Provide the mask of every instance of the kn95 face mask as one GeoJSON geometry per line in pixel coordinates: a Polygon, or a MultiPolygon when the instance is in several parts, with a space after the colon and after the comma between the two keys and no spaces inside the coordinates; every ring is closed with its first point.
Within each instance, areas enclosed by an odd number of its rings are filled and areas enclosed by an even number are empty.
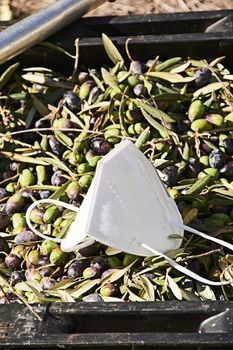
{"type": "Polygon", "coordinates": [[[233,245],[184,225],[181,216],[174,200],[169,196],[154,167],[144,155],[130,140],[124,140],[98,162],[95,175],[91,185],[79,209],[72,205],[55,200],[46,199],[35,202],[28,209],[26,215],[27,224],[36,234],[46,239],[51,239],[61,243],[61,249],[66,252],[77,250],[89,245],[96,241],[125,252],[141,256],[148,256],[159,255],[166,259],[170,265],[185,274],[205,284],[219,285],[232,283],[228,281],[214,282],[206,279],[192,272],[167,256],[167,251],[180,248],[185,230],[233,250],[233,245]],[[30,222],[30,213],[33,208],[42,203],[49,203],[58,205],[77,212],[76,218],[71,225],[65,239],[51,238],[36,230],[30,222]]]}

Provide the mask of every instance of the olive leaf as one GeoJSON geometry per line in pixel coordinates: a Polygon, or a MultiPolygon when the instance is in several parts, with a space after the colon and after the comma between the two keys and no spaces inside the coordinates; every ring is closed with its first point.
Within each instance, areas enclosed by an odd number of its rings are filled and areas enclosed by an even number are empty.
{"type": "Polygon", "coordinates": [[[31,94],[32,100],[33,100],[33,104],[35,108],[41,115],[42,116],[48,115],[50,112],[46,106],[34,95],[36,94],[31,94]]]}
{"type": "Polygon", "coordinates": [[[153,127],[160,133],[161,137],[165,139],[169,138],[169,135],[167,129],[160,124],[149,114],[142,108],[141,107],[141,111],[144,117],[152,127],[153,127]]]}
{"type": "Polygon", "coordinates": [[[140,301],[144,301],[146,300],[140,297],[134,293],[128,288],[127,291],[128,289],[129,296],[129,300],[132,301],[137,301],[142,302],[140,301]]]}
{"type": "Polygon", "coordinates": [[[71,148],[73,144],[73,142],[71,138],[61,131],[55,131],[56,138],[65,146],[68,146],[66,147],[71,148]]]}
{"type": "Polygon", "coordinates": [[[65,183],[54,192],[49,198],[50,199],[59,199],[61,195],[62,196],[65,192],[65,191],[70,183],[72,181],[70,180],[69,180],[65,183]]]}
{"type": "Polygon", "coordinates": [[[176,73],[164,72],[151,72],[145,74],[150,77],[152,80],[152,78],[161,79],[167,81],[171,83],[186,83],[191,82],[196,79],[194,78],[196,77],[184,77],[181,75],[176,73]]]}
{"type": "Polygon", "coordinates": [[[146,277],[142,275],[140,277],[142,286],[145,291],[145,296],[144,296],[147,301],[155,301],[155,289],[153,285],[150,280],[146,277]]]}
{"type": "Polygon", "coordinates": [[[60,169],[63,170],[68,173],[72,176],[75,176],[75,172],[74,174],[62,161],[54,159],[54,158],[43,157],[43,159],[44,163],[41,165],[51,165],[60,169]]]}
{"type": "Polygon", "coordinates": [[[18,68],[20,64],[19,63],[18,61],[17,63],[13,64],[6,69],[2,74],[0,77],[0,90],[4,89],[3,88],[8,82],[11,78],[12,76],[18,68]]]}
{"type": "Polygon", "coordinates": [[[106,85],[110,86],[110,87],[118,92],[121,92],[120,88],[119,88],[117,80],[115,76],[111,73],[106,70],[107,69],[101,68],[101,73],[104,81],[106,85]]]}
{"type": "Polygon", "coordinates": [[[200,193],[209,183],[212,178],[212,176],[210,175],[206,175],[206,176],[200,179],[199,179],[191,186],[189,190],[187,190],[186,195],[194,195],[200,193]]]}
{"type": "Polygon", "coordinates": [[[66,302],[75,302],[74,298],[66,291],[64,290],[58,290],[57,292],[61,299],[61,301],[66,302]]]}
{"type": "Polygon", "coordinates": [[[40,158],[35,158],[27,156],[20,154],[15,153],[6,151],[0,151],[0,157],[1,155],[3,156],[11,159],[17,161],[25,163],[33,164],[44,165],[48,165],[48,163],[42,157],[40,158]]]}
{"type": "Polygon", "coordinates": [[[109,37],[106,34],[102,33],[102,39],[104,47],[105,50],[108,56],[113,63],[116,64],[119,62],[124,62],[124,60],[120,53],[109,37]]]}
{"type": "Polygon", "coordinates": [[[136,107],[143,109],[148,113],[154,118],[161,120],[159,121],[168,122],[175,122],[175,120],[168,115],[162,111],[146,103],[143,103],[141,100],[137,99],[133,99],[132,101],[138,106],[136,107]]]}
{"type": "Polygon", "coordinates": [[[150,136],[150,129],[149,125],[146,129],[145,128],[141,134],[140,134],[135,143],[135,146],[139,148],[137,149],[141,149],[144,144],[149,140],[150,136]]]}
{"type": "Polygon", "coordinates": [[[169,71],[172,73],[181,73],[185,71],[186,71],[186,69],[190,66],[190,62],[188,61],[184,63],[183,63],[179,65],[178,65],[169,71]]]}
{"type": "Polygon", "coordinates": [[[137,260],[136,258],[132,263],[125,267],[121,269],[113,269],[113,271],[107,276],[102,279],[101,280],[101,285],[103,285],[107,283],[112,283],[118,280],[125,275],[126,272],[134,265],[137,260]]]}
{"type": "Polygon", "coordinates": [[[172,58],[171,58],[161,63],[156,66],[156,71],[158,72],[163,71],[173,66],[182,60],[182,58],[180,57],[174,57],[172,58]]]}
{"type": "Polygon", "coordinates": [[[226,82],[216,82],[209,84],[195,91],[193,94],[194,97],[197,97],[201,95],[206,95],[213,92],[223,88],[225,85],[225,87],[229,84],[226,82]]]}
{"type": "Polygon", "coordinates": [[[78,287],[73,290],[70,294],[73,298],[77,299],[81,297],[81,296],[87,292],[95,286],[100,283],[100,279],[95,279],[93,280],[88,280],[83,282],[78,285],[78,287]]]}
{"type": "Polygon", "coordinates": [[[185,211],[185,215],[183,217],[183,221],[184,225],[186,225],[193,221],[197,216],[198,212],[198,209],[196,208],[190,208],[186,213],[185,211]]]}
{"type": "Polygon", "coordinates": [[[176,282],[168,275],[167,274],[167,279],[168,285],[176,299],[180,300],[184,299],[183,298],[181,290],[176,282]]]}
{"type": "Polygon", "coordinates": [[[110,256],[115,255],[121,253],[121,251],[115,248],[108,246],[106,250],[105,251],[106,255],[110,256]]]}

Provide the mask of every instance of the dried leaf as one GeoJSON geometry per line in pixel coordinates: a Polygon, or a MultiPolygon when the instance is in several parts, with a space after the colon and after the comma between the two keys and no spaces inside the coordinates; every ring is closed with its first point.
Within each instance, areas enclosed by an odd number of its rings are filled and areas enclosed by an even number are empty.
{"type": "Polygon", "coordinates": [[[75,301],[71,295],[67,291],[61,290],[56,291],[58,292],[58,294],[63,302],[75,302],[75,301]]]}
{"type": "Polygon", "coordinates": [[[146,298],[144,298],[148,301],[155,301],[155,289],[153,285],[150,280],[146,277],[142,275],[140,277],[142,283],[143,289],[144,289],[146,294],[146,298]]]}
{"type": "Polygon", "coordinates": [[[185,226],[186,225],[193,221],[197,216],[198,212],[198,209],[196,208],[189,208],[191,209],[187,212],[185,214],[183,218],[183,222],[185,226]]]}
{"type": "Polygon", "coordinates": [[[134,265],[137,260],[136,258],[132,263],[124,268],[120,269],[113,269],[112,273],[107,276],[101,280],[101,285],[103,285],[107,283],[112,283],[116,281],[125,275],[128,270],[134,265]]]}
{"type": "Polygon", "coordinates": [[[171,73],[179,73],[183,72],[190,66],[190,62],[189,61],[182,64],[177,66],[170,70],[171,73]]]}
{"type": "Polygon", "coordinates": [[[168,275],[167,274],[167,279],[168,285],[170,288],[173,294],[178,300],[182,300],[183,299],[181,290],[180,289],[176,282],[168,275]]]}
{"type": "Polygon", "coordinates": [[[213,92],[214,91],[216,91],[224,87],[225,85],[225,87],[229,84],[226,82],[216,82],[209,84],[195,91],[193,94],[194,97],[197,97],[201,95],[206,95],[213,92]]]}
{"type": "Polygon", "coordinates": [[[72,293],[71,291],[71,296],[76,299],[80,298],[83,294],[87,292],[91,289],[96,285],[100,283],[100,279],[96,279],[94,280],[88,280],[81,283],[80,284],[72,293]]]}
{"type": "Polygon", "coordinates": [[[121,251],[115,248],[111,247],[108,246],[106,250],[105,249],[105,253],[109,256],[115,255],[121,253],[121,251]]]}

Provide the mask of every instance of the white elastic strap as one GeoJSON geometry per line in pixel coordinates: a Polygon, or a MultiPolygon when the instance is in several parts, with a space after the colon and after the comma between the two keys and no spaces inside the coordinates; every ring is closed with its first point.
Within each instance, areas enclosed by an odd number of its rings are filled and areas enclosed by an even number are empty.
{"type": "Polygon", "coordinates": [[[154,254],[156,256],[160,256],[164,258],[172,267],[184,274],[204,284],[210,285],[217,286],[227,285],[233,283],[233,281],[229,281],[215,282],[204,278],[186,268],[180,265],[175,261],[164,254],[155,250],[146,244],[142,243],[141,244],[142,248],[143,247],[154,254]]]}
{"type": "Polygon", "coordinates": [[[229,249],[233,251],[233,245],[220,239],[216,238],[201,232],[195,229],[185,225],[181,225],[175,224],[177,226],[181,228],[182,228],[187,231],[195,234],[208,240],[210,240],[229,249]]]}
{"type": "Polygon", "coordinates": [[[35,229],[31,223],[30,218],[31,211],[40,204],[44,203],[48,203],[53,204],[64,207],[71,210],[72,211],[78,212],[78,208],[72,205],[58,200],[48,199],[41,199],[43,200],[39,200],[31,204],[28,208],[26,212],[26,221],[28,226],[35,234],[44,239],[48,240],[48,239],[57,243],[61,243],[62,241],[62,239],[56,238],[46,235],[45,235],[36,229],[35,229]]]}

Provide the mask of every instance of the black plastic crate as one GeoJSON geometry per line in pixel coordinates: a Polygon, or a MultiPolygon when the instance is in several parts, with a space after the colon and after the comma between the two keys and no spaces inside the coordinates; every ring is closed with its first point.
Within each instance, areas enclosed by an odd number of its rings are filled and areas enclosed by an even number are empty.
{"type": "MultiPolygon", "coordinates": [[[[145,61],[149,59],[154,58],[158,55],[164,59],[176,56],[199,58],[208,58],[220,56],[226,56],[225,64],[232,67],[233,65],[231,57],[233,45],[233,10],[228,10],[224,11],[218,11],[187,13],[167,14],[139,16],[84,18],[77,22],[69,26],[50,38],[49,41],[75,54],[74,42],[76,38],[80,37],[80,65],[84,64],[89,67],[98,67],[105,64],[111,64],[103,48],[101,37],[102,32],[110,36],[126,60],[125,45],[127,39],[130,38],[129,49],[132,59],[145,61]],[[208,28],[212,28],[212,31],[208,32],[208,28]]],[[[73,64],[73,60],[58,51],[55,55],[53,50],[37,46],[14,59],[14,62],[19,58],[23,66],[45,66],[59,70],[67,74],[71,72],[73,64]]]]}
{"type": "MultiPolygon", "coordinates": [[[[202,302],[168,301],[170,302],[120,303],[80,303],[32,305],[36,312],[42,317],[43,321],[39,322],[26,306],[17,304],[0,306],[0,349],[29,349],[44,348],[53,350],[58,348],[73,349],[124,349],[128,350],[145,349],[194,349],[198,350],[207,349],[222,349],[227,350],[233,348],[233,335],[232,330],[233,302],[202,302]]],[[[104,50],[101,39],[102,32],[110,36],[125,58],[125,41],[130,38],[129,50],[133,58],[145,61],[158,55],[165,59],[176,56],[199,58],[208,58],[220,56],[226,56],[226,64],[233,69],[232,55],[233,49],[233,31],[231,22],[233,11],[207,12],[120,17],[85,18],[61,31],[48,40],[74,53],[74,40],[80,36],[80,64],[84,64],[90,67],[96,67],[111,63],[104,50]]],[[[74,61],[63,54],[38,45],[13,60],[21,61],[23,66],[44,66],[59,70],[65,73],[71,74],[74,61]]]]}
{"type": "Polygon", "coordinates": [[[188,302],[170,301],[172,302],[130,303],[58,303],[49,305],[33,306],[34,310],[43,318],[42,322],[38,321],[28,309],[21,305],[2,305],[0,309],[0,349],[35,349],[39,347],[52,350],[57,348],[74,349],[82,349],[87,348],[91,350],[110,349],[114,350],[121,349],[129,350],[142,349],[162,349],[166,350],[175,349],[217,349],[221,348],[225,350],[232,349],[233,339],[232,327],[229,322],[232,321],[233,304],[225,302],[188,302]],[[211,321],[209,326],[205,328],[205,333],[198,332],[202,322],[224,311],[229,308],[228,313],[225,318],[225,322],[215,319],[211,321]],[[217,328],[212,328],[212,324],[218,324],[217,328]]]}

